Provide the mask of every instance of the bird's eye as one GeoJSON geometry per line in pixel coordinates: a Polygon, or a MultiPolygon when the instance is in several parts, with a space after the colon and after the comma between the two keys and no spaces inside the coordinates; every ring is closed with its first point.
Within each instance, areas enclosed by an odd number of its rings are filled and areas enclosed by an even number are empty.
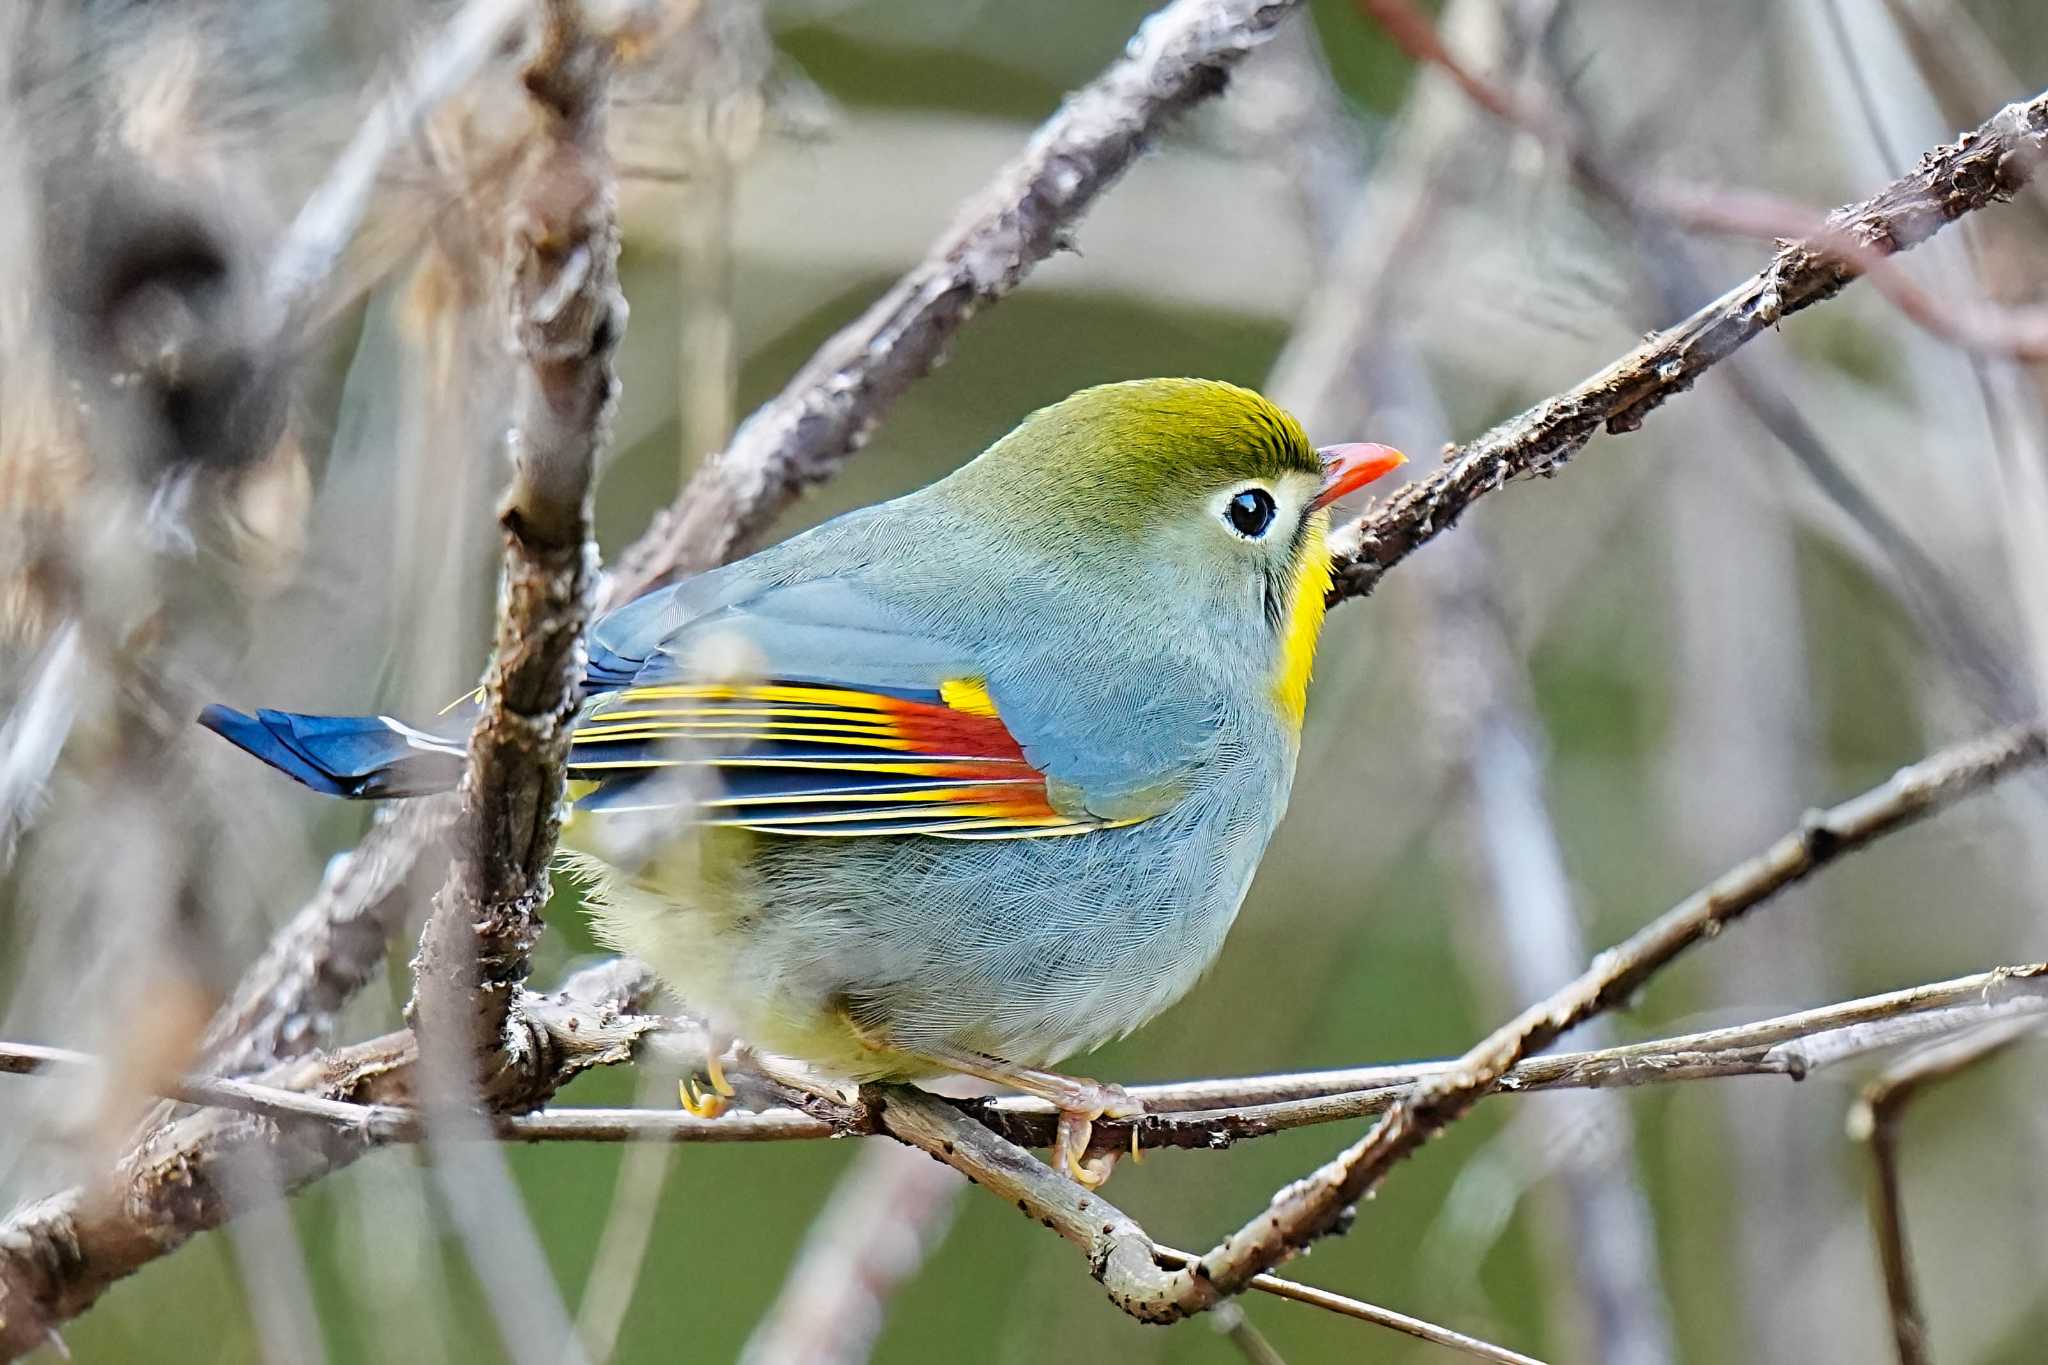
{"type": "Polygon", "coordinates": [[[1276,514],[1276,507],[1273,497],[1263,488],[1252,487],[1241,491],[1231,498],[1225,508],[1225,518],[1237,533],[1247,538],[1262,537],[1270,527],[1276,514]]]}

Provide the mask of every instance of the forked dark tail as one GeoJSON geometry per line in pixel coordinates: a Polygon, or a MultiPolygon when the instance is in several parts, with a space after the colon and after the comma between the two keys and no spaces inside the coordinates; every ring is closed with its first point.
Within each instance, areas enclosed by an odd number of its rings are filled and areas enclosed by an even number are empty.
{"type": "Polygon", "coordinates": [[[324,716],[262,709],[252,716],[218,705],[208,705],[199,716],[200,724],[315,791],[344,798],[367,799],[420,796],[454,788],[461,778],[465,760],[465,739],[431,735],[382,716],[324,716]]]}

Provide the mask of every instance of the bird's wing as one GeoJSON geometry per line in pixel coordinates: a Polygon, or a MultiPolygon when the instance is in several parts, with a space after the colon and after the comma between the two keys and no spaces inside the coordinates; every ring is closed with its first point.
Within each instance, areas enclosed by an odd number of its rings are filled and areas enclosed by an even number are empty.
{"type": "Polygon", "coordinates": [[[845,836],[919,834],[972,839],[1060,836],[1131,823],[1171,806],[1170,782],[1151,803],[1124,801],[1107,811],[1092,809],[1081,789],[1036,758],[1040,737],[1015,727],[974,652],[910,626],[846,578],[826,578],[772,586],[679,622],[676,603],[644,610],[641,622],[603,622],[593,636],[591,686],[599,692],[580,717],[571,750],[571,778],[599,784],[577,800],[581,810],[619,810],[693,803],[700,821],[786,835],[845,836]],[[677,781],[695,774],[714,776],[716,783],[677,781]]]}

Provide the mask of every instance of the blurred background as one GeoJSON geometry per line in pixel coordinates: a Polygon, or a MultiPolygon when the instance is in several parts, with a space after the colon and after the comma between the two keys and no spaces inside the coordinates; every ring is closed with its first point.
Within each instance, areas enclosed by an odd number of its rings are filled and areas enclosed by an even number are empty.
{"type": "MultiPolygon", "coordinates": [[[[8,864],[0,879],[0,1036],[101,1051],[130,1076],[182,1058],[237,974],[366,827],[369,811],[315,798],[175,723],[190,699],[424,717],[472,684],[488,653],[509,365],[491,260],[522,109],[513,63],[488,65],[386,166],[366,222],[312,308],[281,336],[244,323],[262,261],[390,71],[451,8],[413,3],[13,3],[0,31],[0,497],[8,864]],[[24,796],[21,738],[56,715],[70,740],[24,796]],[[109,354],[140,379],[100,391],[79,378],[109,354]]],[[[1600,438],[1557,479],[1508,488],[1328,625],[1292,809],[1217,968],[1180,1007],[1071,1069],[1128,1083],[1453,1055],[1585,960],[1799,819],[1944,743],[2035,712],[2048,672],[2048,369],[1949,345],[1861,285],[1757,342],[1623,440],[1600,438]]],[[[865,452],[785,519],[781,534],[925,483],[1071,389],[1128,376],[1195,373],[1266,387],[1325,441],[1368,438],[1431,454],[1575,382],[1765,263],[1767,239],[1702,235],[1577,184],[1557,141],[1503,127],[1344,0],[1318,0],[1133,169],[1017,294],[962,331],[949,362],[896,403],[865,452]]],[[[918,258],[1063,97],[1114,60],[1151,6],[1139,0],[702,0],[622,79],[614,119],[630,321],[598,531],[614,556],[741,419],[918,258]]],[[[1825,1072],[1487,1102],[1290,1274],[1558,1360],[1866,1362],[1891,1349],[1865,1207],[1866,1159],[1843,1119],[1871,1063],[1825,1072]]],[[[840,1142],[658,1148],[555,1144],[507,1153],[561,1295],[613,1361],[734,1360],[761,1326],[842,1175],[896,1194],[855,1217],[868,1267],[894,1287],[875,1360],[1242,1360],[1209,1320],[1146,1329],[1110,1307],[1072,1248],[998,1204],[840,1142]]],[[[1630,184],[1765,193],[1816,210],[1865,196],[1941,142],[2048,83],[2048,13],[2026,0],[1452,3],[1431,11],[1454,51],[1568,122],[1574,142],[1630,184]]],[[[287,1218],[207,1235],[119,1286],[64,1333],[78,1360],[499,1360],[491,1314],[413,1148],[377,1153],[291,1202],[287,1218]],[[278,1295],[299,1307],[297,1336],[265,1324],[278,1295]]],[[[1673,969],[1603,1028],[1610,1042],[1714,1026],[2042,957],[2048,779],[2022,779],[1848,861],[1673,969]]],[[[1930,1095],[1903,1129],[1912,1244],[1942,1365],[2035,1362],[2048,1326],[2048,1058],[2024,1047],[1930,1095]]],[[[1112,1196],[1165,1243],[1205,1248],[1358,1132],[1321,1128],[1119,1168],[1112,1196]]],[[[0,1079],[0,1207],[80,1178],[136,1116],[82,1083],[0,1079]]],[[[2025,305],[2042,295],[2048,198],[2034,190],[1912,253],[1903,270],[1939,298],[2025,305]]],[[[1287,1303],[1243,1304],[1283,1360],[1449,1360],[1440,1350],[1287,1303]]],[[[379,983],[348,1006],[342,1040],[397,1027],[423,893],[379,983]]],[[[564,888],[535,965],[540,984],[600,952],[564,888]]],[[[576,1082],[564,1104],[670,1103],[619,1068],[576,1082]]]]}

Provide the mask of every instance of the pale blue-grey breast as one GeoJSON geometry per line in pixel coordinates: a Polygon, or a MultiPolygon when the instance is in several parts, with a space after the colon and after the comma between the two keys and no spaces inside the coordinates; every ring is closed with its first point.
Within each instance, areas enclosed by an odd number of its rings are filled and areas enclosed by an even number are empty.
{"type": "Polygon", "coordinates": [[[739,564],[632,605],[600,626],[593,643],[593,665],[666,676],[688,669],[691,650],[720,631],[744,634],[770,673],[880,687],[929,687],[948,676],[983,676],[1006,723],[1039,769],[1101,801],[1176,777],[1184,794],[1169,811],[1135,825],[1069,837],[965,842],[918,836],[822,840],[751,836],[748,872],[757,904],[748,955],[765,989],[846,1006],[905,1048],[937,1042],[1041,1064],[1132,1030],[1182,993],[1215,956],[1284,804],[1293,769],[1294,744],[1260,687],[1249,642],[1232,633],[1259,629],[1256,604],[1206,603],[1093,555],[1087,545],[1017,545],[998,522],[967,519],[929,491],[840,518],[739,564]]]}

